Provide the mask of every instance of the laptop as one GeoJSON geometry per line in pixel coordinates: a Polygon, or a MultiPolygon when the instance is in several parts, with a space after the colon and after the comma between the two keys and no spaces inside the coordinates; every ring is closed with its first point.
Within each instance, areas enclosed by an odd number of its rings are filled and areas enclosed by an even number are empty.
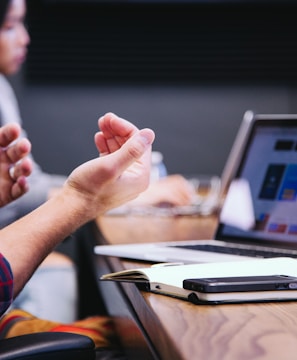
{"type": "Polygon", "coordinates": [[[219,215],[219,224],[212,239],[176,241],[165,242],[113,245],[99,245],[95,247],[95,253],[105,255],[145,261],[158,262],[202,263],[243,260],[258,257],[264,258],[281,257],[297,257],[297,114],[255,114],[250,111],[246,112],[222,174],[223,190],[226,194],[219,215]]]}

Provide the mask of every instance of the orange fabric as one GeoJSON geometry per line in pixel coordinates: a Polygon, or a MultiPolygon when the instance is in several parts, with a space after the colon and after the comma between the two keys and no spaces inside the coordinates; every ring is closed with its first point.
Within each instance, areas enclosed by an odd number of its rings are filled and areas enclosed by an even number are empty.
{"type": "Polygon", "coordinates": [[[76,333],[90,337],[94,342],[96,347],[111,347],[115,341],[116,338],[113,324],[110,318],[106,316],[94,316],[68,324],[62,324],[57,322],[40,319],[27,312],[18,309],[14,309],[2,317],[0,321],[0,338],[8,338],[25,334],[49,331],[65,332],[76,333]]]}

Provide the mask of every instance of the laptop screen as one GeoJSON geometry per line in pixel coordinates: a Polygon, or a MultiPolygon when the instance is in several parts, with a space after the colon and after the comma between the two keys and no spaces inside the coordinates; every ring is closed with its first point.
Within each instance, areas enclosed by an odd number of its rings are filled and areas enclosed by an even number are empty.
{"type": "MultiPolygon", "coordinates": [[[[224,240],[233,240],[238,239],[252,241],[265,245],[269,242],[275,246],[297,247],[297,115],[259,115],[255,120],[234,180],[247,182],[254,216],[254,222],[250,229],[242,229],[233,225],[221,223],[218,228],[216,238],[224,240]]],[[[245,206],[244,199],[241,203],[238,199],[231,211],[240,213],[241,207],[245,206]]]]}

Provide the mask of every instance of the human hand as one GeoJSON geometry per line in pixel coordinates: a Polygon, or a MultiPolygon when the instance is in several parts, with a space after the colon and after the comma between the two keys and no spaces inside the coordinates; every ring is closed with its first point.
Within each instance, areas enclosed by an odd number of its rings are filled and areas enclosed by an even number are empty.
{"type": "Polygon", "coordinates": [[[74,170],[70,175],[65,184],[63,192],[67,191],[71,198],[80,201],[81,205],[85,207],[86,217],[92,218],[112,208],[117,207],[134,198],[148,187],[150,176],[151,150],[151,145],[154,140],[154,132],[149,129],[145,129],[139,130],[136,126],[112,113],[108,113],[99,119],[98,124],[101,130],[95,134],[95,143],[97,148],[100,153],[100,157],[83,164],[74,170]]]}
{"type": "Polygon", "coordinates": [[[28,186],[26,177],[29,176],[32,170],[32,163],[26,156],[31,150],[31,143],[26,139],[17,140],[21,131],[20,127],[16,124],[8,124],[0,127],[0,207],[1,207],[18,198],[28,191],[28,186]]]}
{"type": "Polygon", "coordinates": [[[160,206],[164,205],[171,206],[186,206],[191,205],[193,198],[195,195],[195,190],[185,177],[179,174],[175,174],[173,175],[169,175],[151,183],[147,189],[147,190],[140,194],[136,199],[129,202],[128,206],[160,206]]]}

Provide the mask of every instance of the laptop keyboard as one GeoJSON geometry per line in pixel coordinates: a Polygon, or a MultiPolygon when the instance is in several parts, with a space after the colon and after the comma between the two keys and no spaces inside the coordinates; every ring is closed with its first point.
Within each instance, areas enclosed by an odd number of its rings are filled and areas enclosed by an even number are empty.
{"type": "Polygon", "coordinates": [[[237,255],[246,256],[266,258],[279,257],[290,257],[297,258],[297,251],[293,250],[274,249],[266,248],[257,249],[253,248],[237,247],[227,246],[223,246],[207,244],[196,244],[194,245],[178,245],[175,247],[186,249],[196,250],[203,251],[220,253],[237,255]]]}

